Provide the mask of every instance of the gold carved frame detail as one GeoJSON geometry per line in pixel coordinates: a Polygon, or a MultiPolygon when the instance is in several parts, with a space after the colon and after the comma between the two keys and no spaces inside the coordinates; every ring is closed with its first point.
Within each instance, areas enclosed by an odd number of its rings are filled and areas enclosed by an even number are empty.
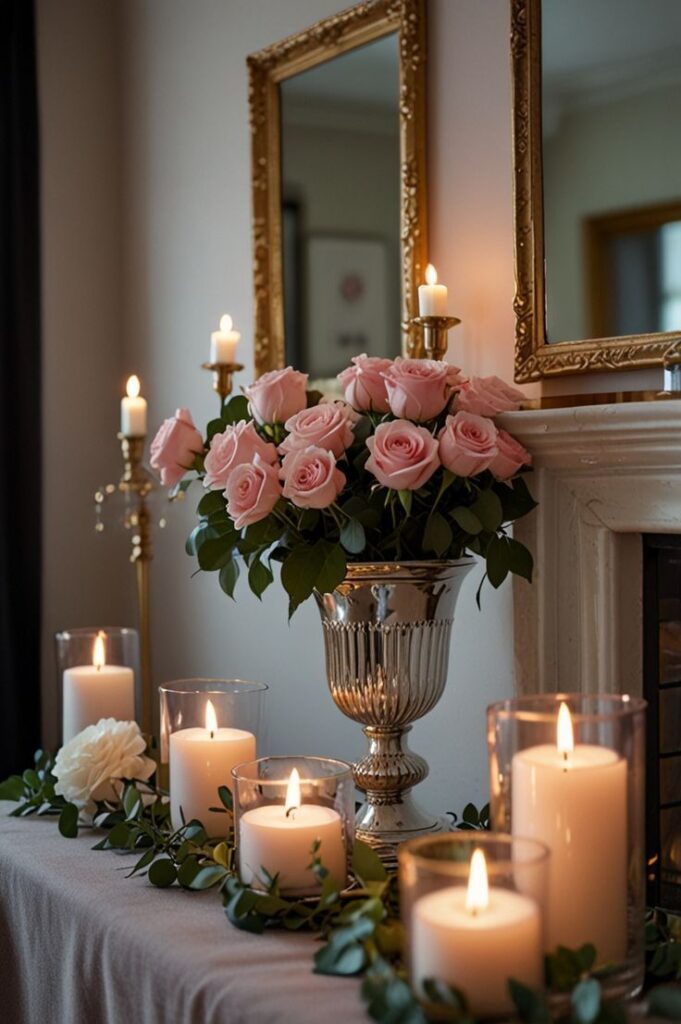
{"type": "Polygon", "coordinates": [[[661,366],[666,351],[680,336],[678,332],[604,338],[570,342],[546,343],[546,302],[544,262],[541,89],[541,0],[511,0],[511,49],[513,89],[514,188],[516,293],[514,303],[516,319],[515,381],[524,383],[550,376],[661,366]]]}
{"type": "Polygon", "coordinates": [[[255,367],[257,375],[285,365],[282,263],[281,192],[280,83],[294,75],[395,31],[399,36],[400,70],[400,140],[402,303],[401,319],[404,351],[411,355],[422,355],[420,331],[410,321],[418,314],[417,287],[423,280],[427,254],[426,157],[426,45],[425,0],[366,0],[248,57],[251,136],[254,283],[255,295],[255,367]]]}

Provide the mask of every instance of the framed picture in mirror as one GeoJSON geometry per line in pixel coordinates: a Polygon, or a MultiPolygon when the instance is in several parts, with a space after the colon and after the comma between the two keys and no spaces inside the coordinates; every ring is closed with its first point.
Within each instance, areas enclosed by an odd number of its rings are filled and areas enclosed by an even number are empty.
{"type": "Polygon", "coordinates": [[[679,229],[681,205],[681,4],[672,0],[511,0],[511,45],[513,95],[516,298],[516,381],[525,382],[556,375],[662,366],[665,353],[681,336],[681,303],[679,299],[679,229]]]}
{"type": "Polygon", "coordinates": [[[422,282],[427,260],[425,153],[425,0],[366,0],[248,58],[251,114],[256,373],[261,373],[292,363],[315,378],[331,378],[362,350],[387,355],[420,354],[421,336],[411,321],[418,313],[417,287],[422,282]]]}

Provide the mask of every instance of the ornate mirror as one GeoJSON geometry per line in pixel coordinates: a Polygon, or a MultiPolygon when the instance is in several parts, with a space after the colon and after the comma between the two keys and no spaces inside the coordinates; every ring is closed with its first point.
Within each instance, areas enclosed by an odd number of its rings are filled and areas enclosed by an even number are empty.
{"type": "Polygon", "coordinates": [[[666,350],[681,336],[681,2],[668,0],[511,0],[514,114],[516,301],[516,381],[525,382],[551,375],[660,365],[666,350]]]}
{"type": "Polygon", "coordinates": [[[426,263],[425,141],[425,0],[368,0],[249,57],[252,154],[255,305],[255,361],[257,374],[292,363],[317,380],[331,378],[357,354],[396,356],[402,351],[417,355],[420,339],[410,322],[417,312],[417,291],[426,263]]]}

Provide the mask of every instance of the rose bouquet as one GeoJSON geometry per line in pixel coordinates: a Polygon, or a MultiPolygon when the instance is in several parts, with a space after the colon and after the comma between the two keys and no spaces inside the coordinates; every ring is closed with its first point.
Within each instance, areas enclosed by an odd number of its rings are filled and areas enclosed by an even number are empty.
{"type": "Polygon", "coordinates": [[[219,417],[208,423],[205,441],[185,408],[163,423],[151,446],[151,464],[175,494],[199,478],[205,491],[198,505],[199,522],[187,540],[187,549],[202,570],[218,572],[221,588],[232,597],[242,564],[246,566],[251,589],[259,598],[273,580],[272,562],[281,562],[281,581],[290,599],[290,614],[316,590],[329,593],[345,578],[348,562],[455,559],[470,551],[486,559],[486,577],[498,588],[510,571],[531,580],[533,562],[529,551],[508,533],[508,526],[536,505],[520,472],[531,464],[530,454],[493,420],[497,414],[518,408],[522,394],[495,377],[466,379],[448,363],[417,359],[387,359],[361,355],[339,375],[345,401],[332,401],[307,390],[308,376],[289,367],[266,373],[241,394],[224,403],[219,417]]]}

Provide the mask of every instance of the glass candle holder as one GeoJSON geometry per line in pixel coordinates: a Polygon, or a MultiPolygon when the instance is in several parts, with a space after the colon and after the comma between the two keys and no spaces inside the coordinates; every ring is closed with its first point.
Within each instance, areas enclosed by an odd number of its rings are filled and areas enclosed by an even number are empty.
{"type": "Polygon", "coordinates": [[[494,828],[543,841],[552,852],[547,914],[547,952],[554,952],[558,945],[576,948],[588,942],[597,948],[597,964],[609,966],[602,983],[607,995],[620,998],[636,994],[642,986],[644,971],[645,865],[644,808],[645,701],[625,695],[546,694],[493,704],[488,710],[488,739],[491,793],[491,819],[494,828]]]}
{"type": "Polygon", "coordinates": [[[96,723],[102,718],[112,718],[125,721],[135,720],[139,699],[140,664],[139,659],[139,636],[136,629],[125,627],[87,627],[61,631],[55,634],[58,679],[61,685],[62,697],[62,742],[66,744],[85,727],[96,723]]]}
{"type": "Polygon", "coordinates": [[[231,817],[222,806],[218,791],[221,786],[232,788],[231,772],[234,765],[254,757],[262,738],[263,722],[263,698],[268,689],[266,684],[245,681],[204,678],[193,678],[169,682],[159,687],[161,728],[161,764],[169,764],[169,782],[172,826],[177,829],[185,822],[195,819],[200,821],[210,836],[226,836],[231,826],[231,817]]]}
{"type": "Polygon", "coordinates": [[[398,848],[402,917],[407,937],[407,960],[412,987],[426,1008],[429,1018],[437,1019],[444,1010],[429,998],[429,981],[443,982],[459,990],[467,1000],[472,1014],[480,1019],[508,1016],[513,1009],[508,987],[509,977],[535,989],[544,988],[544,918],[548,880],[549,851],[544,843],[481,831],[443,834],[410,840],[398,848]]]}
{"type": "Polygon", "coordinates": [[[243,883],[254,888],[267,889],[269,878],[279,875],[280,892],[300,896],[317,893],[320,887],[311,865],[314,857],[318,858],[339,886],[344,887],[347,881],[349,856],[354,834],[354,785],[351,766],[338,760],[316,757],[290,757],[274,756],[239,765],[233,769],[236,847],[240,878],[243,883]]]}

